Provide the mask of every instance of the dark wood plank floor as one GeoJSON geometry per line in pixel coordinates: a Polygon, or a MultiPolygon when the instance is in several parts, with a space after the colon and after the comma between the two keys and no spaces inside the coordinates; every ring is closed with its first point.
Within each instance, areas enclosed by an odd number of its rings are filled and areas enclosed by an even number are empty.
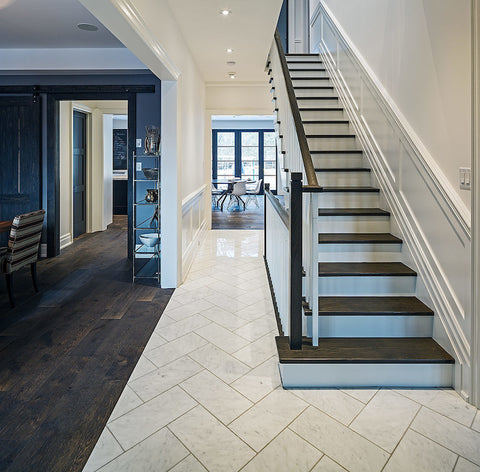
{"type": "Polygon", "coordinates": [[[257,208],[253,202],[249,204],[245,211],[236,209],[232,206],[231,210],[227,210],[225,203],[224,211],[220,211],[220,209],[212,207],[212,229],[227,229],[250,230],[262,230],[264,227],[264,195],[258,196],[259,208],[257,208]]]}
{"type": "Polygon", "coordinates": [[[18,303],[15,309],[10,309],[3,279],[0,283],[0,471],[81,471],[173,291],[156,287],[131,283],[131,267],[126,257],[126,231],[123,223],[111,226],[107,231],[81,237],[57,258],[39,262],[38,271],[41,293],[35,295],[27,269],[15,277],[15,292],[18,303]]]}

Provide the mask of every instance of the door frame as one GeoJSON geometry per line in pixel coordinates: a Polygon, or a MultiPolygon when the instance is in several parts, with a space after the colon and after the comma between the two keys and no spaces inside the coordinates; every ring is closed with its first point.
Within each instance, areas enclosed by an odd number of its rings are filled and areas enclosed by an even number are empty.
{"type": "Polygon", "coordinates": [[[73,189],[75,167],[74,164],[74,159],[75,125],[75,114],[83,115],[84,127],[83,131],[84,133],[84,160],[83,162],[84,194],[83,208],[85,225],[85,230],[82,234],[89,232],[89,225],[87,211],[88,207],[87,200],[87,196],[89,191],[88,166],[88,162],[90,155],[89,143],[91,138],[91,133],[89,133],[91,115],[86,111],[73,107],[72,110],[72,147],[71,151],[72,160],[71,165],[72,177],[72,189],[71,187],[72,195],[72,239],[79,236],[75,236],[75,193],[73,189]]]}

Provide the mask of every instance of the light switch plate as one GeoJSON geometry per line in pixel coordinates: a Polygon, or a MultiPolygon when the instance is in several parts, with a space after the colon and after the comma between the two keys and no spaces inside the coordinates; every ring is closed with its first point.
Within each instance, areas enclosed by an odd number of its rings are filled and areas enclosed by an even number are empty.
{"type": "Polygon", "coordinates": [[[471,188],[471,168],[461,167],[459,169],[459,181],[460,189],[470,190],[471,188]]]}
{"type": "Polygon", "coordinates": [[[136,148],[141,148],[142,146],[142,140],[141,138],[137,138],[136,141],[136,148]]]}
{"type": "Polygon", "coordinates": [[[138,171],[142,171],[142,164],[141,162],[137,162],[136,165],[136,170],[138,171]]]}

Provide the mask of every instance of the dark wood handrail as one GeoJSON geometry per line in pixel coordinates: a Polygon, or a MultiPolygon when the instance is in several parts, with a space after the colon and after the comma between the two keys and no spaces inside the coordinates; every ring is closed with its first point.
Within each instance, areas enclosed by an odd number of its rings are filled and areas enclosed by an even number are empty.
{"type": "Polygon", "coordinates": [[[319,186],[310,152],[308,146],[307,138],[305,134],[301,117],[296,98],[287,63],[278,29],[275,29],[275,41],[279,55],[281,65],[291,109],[301,153],[309,188],[310,187],[319,187],[319,186]]]}
{"type": "Polygon", "coordinates": [[[285,208],[281,205],[279,201],[270,190],[269,185],[270,184],[265,184],[265,194],[284,224],[288,229],[289,225],[289,215],[285,208]]]}

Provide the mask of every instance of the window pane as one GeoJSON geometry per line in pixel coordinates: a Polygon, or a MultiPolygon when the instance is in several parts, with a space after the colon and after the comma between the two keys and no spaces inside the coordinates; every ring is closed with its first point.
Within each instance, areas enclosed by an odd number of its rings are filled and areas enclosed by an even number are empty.
{"type": "Polygon", "coordinates": [[[265,176],[264,181],[265,183],[269,183],[270,185],[270,190],[276,190],[276,177],[274,176],[265,176]]]}
{"type": "Polygon", "coordinates": [[[275,133],[273,132],[265,132],[264,135],[264,146],[275,146],[275,133]]]}
{"type": "Polygon", "coordinates": [[[276,163],[271,161],[269,162],[265,162],[264,165],[264,173],[272,175],[275,174],[276,170],[276,163]]]}
{"type": "Polygon", "coordinates": [[[217,149],[217,156],[218,160],[234,160],[235,156],[235,148],[233,147],[220,147],[220,145],[217,149]]]}
{"type": "Polygon", "coordinates": [[[234,175],[234,170],[235,166],[234,165],[234,161],[221,161],[223,162],[218,162],[217,170],[217,174],[220,175],[225,175],[230,174],[234,175]]]}
{"type": "Polygon", "coordinates": [[[242,147],[242,160],[246,159],[248,160],[253,159],[258,160],[259,154],[258,147],[242,147]]]}
{"type": "Polygon", "coordinates": [[[249,178],[253,180],[257,179],[259,175],[259,166],[258,162],[242,162],[242,178],[249,178]]]}
{"type": "Polygon", "coordinates": [[[276,148],[274,147],[265,147],[264,150],[264,157],[265,161],[269,160],[271,161],[276,159],[276,148]]]}
{"type": "Polygon", "coordinates": [[[258,146],[259,140],[259,133],[257,132],[242,132],[241,137],[241,142],[242,146],[258,146]]]}
{"type": "Polygon", "coordinates": [[[220,146],[234,146],[235,144],[235,136],[234,132],[218,132],[217,135],[217,145],[220,146]]]}

